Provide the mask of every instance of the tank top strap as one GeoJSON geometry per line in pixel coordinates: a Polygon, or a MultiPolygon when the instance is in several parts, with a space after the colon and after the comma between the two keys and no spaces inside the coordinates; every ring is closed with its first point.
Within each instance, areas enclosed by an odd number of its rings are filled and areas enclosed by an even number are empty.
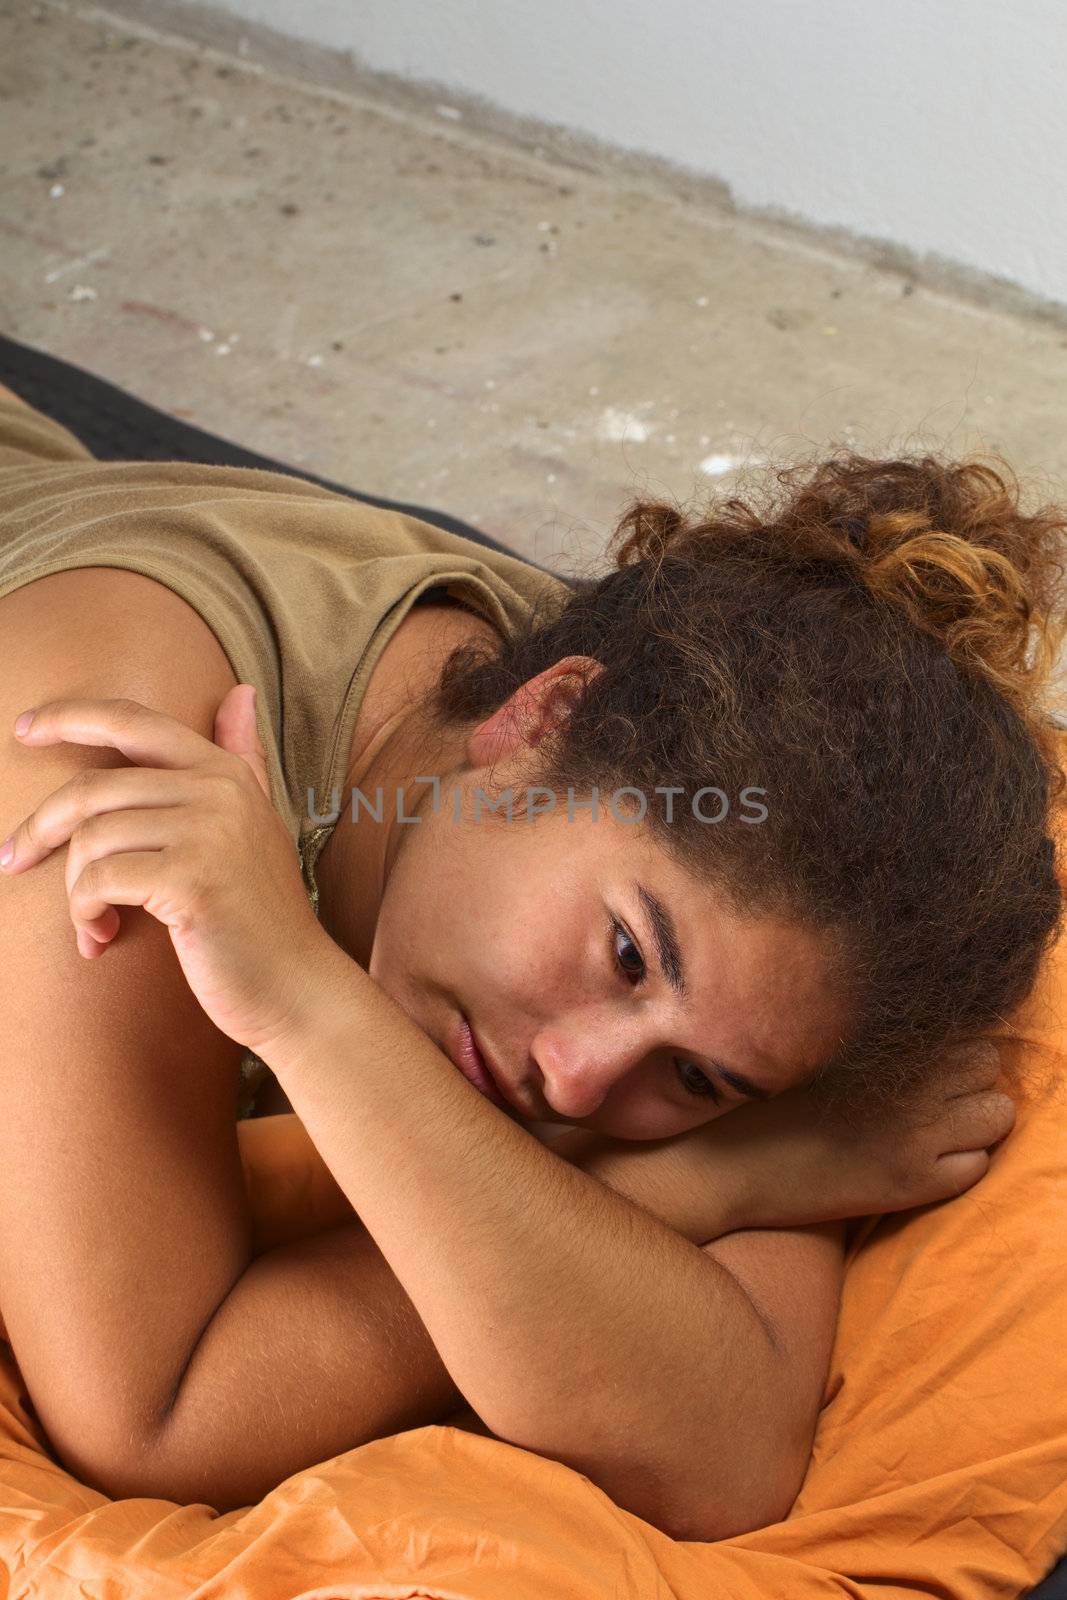
{"type": "MultiPolygon", "coordinates": [[[[317,827],[301,839],[299,846],[300,865],[305,888],[314,912],[318,916],[319,893],[314,873],[315,865],[339,817],[317,827]]],[[[405,705],[384,722],[361,753],[360,759],[349,780],[353,789],[360,787],[377,754],[399,725],[410,713],[411,708],[405,705]]],[[[342,814],[348,802],[348,797],[340,795],[342,814]]]]}

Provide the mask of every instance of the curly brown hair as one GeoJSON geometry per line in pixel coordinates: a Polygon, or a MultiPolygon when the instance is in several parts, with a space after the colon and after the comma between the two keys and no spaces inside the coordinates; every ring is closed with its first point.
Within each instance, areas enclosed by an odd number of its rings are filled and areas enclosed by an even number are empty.
{"type": "Polygon", "coordinates": [[[1046,697],[1067,623],[1064,569],[1067,509],[1054,505],[1024,513],[1017,480],[1007,462],[949,461],[932,454],[877,461],[840,448],[829,457],[776,470],[757,501],[718,499],[694,515],[665,500],[633,500],[608,543],[616,570],[576,581],[561,607],[549,603],[496,652],[466,645],[450,655],[428,710],[439,725],[478,724],[523,684],[566,656],[589,656],[601,664],[574,699],[557,735],[537,746],[538,781],[561,797],[632,787],[647,795],[669,786],[689,794],[712,783],[729,796],[753,787],[766,790],[766,824],[710,826],[681,805],[669,821],[649,807],[644,823],[672,858],[725,894],[737,914],[786,916],[824,934],[831,974],[849,1003],[852,1026],[814,1081],[822,1095],[861,1114],[899,1104],[970,1044],[1011,1038],[1009,1015],[1030,993],[1062,919],[1050,810],[1066,784],[1046,697]]]}

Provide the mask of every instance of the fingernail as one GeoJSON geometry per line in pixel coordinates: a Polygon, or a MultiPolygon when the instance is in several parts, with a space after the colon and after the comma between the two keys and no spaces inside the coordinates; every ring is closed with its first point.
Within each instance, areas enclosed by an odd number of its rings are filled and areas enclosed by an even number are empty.
{"type": "Polygon", "coordinates": [[[9,865],[14,855],[13,836],[6,839],[0,847],[0,867],[5,867],[9,865]]]}
{"type": "Polygon", "coordinates": [[[14,727],[15,735],[24,735],[29,728],[35,715],[35,708],[24,712],[17,718],[14,727]]]}

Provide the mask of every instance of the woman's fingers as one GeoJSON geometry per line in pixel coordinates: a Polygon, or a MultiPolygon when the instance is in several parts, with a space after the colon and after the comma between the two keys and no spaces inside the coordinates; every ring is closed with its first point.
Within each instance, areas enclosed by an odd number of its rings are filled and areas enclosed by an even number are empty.
{"type": "Polygon", "coordinates": [[[987,1149],[1004,1139],[1013,1128],[1016,1120],[1016,1106],[1010,1096],[996,1091],[983,1091],[966,1097],[957,1102],[956,1116],[953,1121],[954,1149],[959,1150],[987,1149]]]}
{"type": "Polygon", "coordinates": [[[989,1152],[983,1150],[957,1152],[941,1157],[938,1164],[938,1177],[945,1190],[943,1198],[951,1198],[962,1194],[975,1185],[988,1171],[990,1160],[989,1152]]]}
{"type": "Polygon", "coordinates": [[[272,800],[267,755],[256,725],[251,685],[236,685],[216,712],[217,744],[174,719],[131,700],[59,700],[21,715],[17,735],[28,748],[62,742],[111,747],[127,758],[128,766],[87,769],[47,798],[18,825],[9,846],[15,871],[31,868],[64,842],[69,845],[66,869],[68,903],[80,953],[97,958],[122,926],[117,907],[140,906],[167,927],[181,970],[209,1019],[230,1038],[257,1053],[290,1030],[306,1005],[310,973],[325,970],[324,985],[334,985],[336,952],[309,905],[296,844],[272,800]]]}
{"type": "Polygon", "coordinates": [[[121,853],[95,857],[87,863],[69,891],[69,904],[79,952],[90,958],[100,955],[118,930],[120,923],[116,906],[142,906],[165,924],[172,925],[184,909],[185,879],[179,872],[168,873],[167,858],[173,859],[173,852],[158,850],[126,850],[121,853]]]}
{"type": "Polygon", "coordinates": [[[219,754],[217,745],[173,717],[129,699],[87,699],[61,698],[20,714],[15,723],[16,735],[29,747],[60,742],[113,747],[137,764],[161,767],[191,767],[219,754]],[[19,726],[27,716],[32,719],[26,727],[19,726]]]}
{"type": "Polygon", "coordinates": [[[130,852],[161,851],[185,842],[191,830],[184,808],[162,806],[154,809],[116,810],[92,817],[77,828],[73,835],[64,865],[65,887],[74,914],[74,889],[91,862],[130,852]]]}
{"type": "Polygon", "coordinates": [[[248,766],[174,718],[129,699],[63,699],[53,700],[19,715],[13,728],[23,745],[33,748],[62,742],[115,748],[137,765],[130,769],[88,769],[49,796],[0,846],[0,868],[10,872],[32,865],[70,838],[75,828],[92,813],[133,805],[167,805],[179,800],[190,769],[216,768],[234,774],[238,769],[247,774],[248,766]]]}
{"type": "Polygon", "coordinates": [[[173,807],[181,804],[188,794],[188,776],[186,772],[134,767],[128,768],[87,768],[52,793],[16,826],[6,843],[12,853],[0,863],[9,874],[35,865],[68,841],[93,818],[135,807],[173,807]]]}
{"type": "Polygon", "coordinates": [[[89,817],[74,828],[64,866],[65,889],[79,952],[89,958],[97,957],[118,934],[122,925],[115,904],[146,904],[144,897],[112,901],[104,891],[104,884],[138,884],[137,895],[148,895],[143,873],[137,877],[123,876],[117,862],[129,859],[153,864],[157,882],[164,887],[164,857],[173,860],[176,848],[188,843],[194,832],[206,832],[188,806],[159,806],[147,809],[127,809],[121,806],[89,817]]]}
{"type": "Polygon", "coordinates": [[[79,953],[88,959],[93,959],[102,954],[117,934],[121,925],[119,915],[115,907],[109,906],[106,913],[95,919],[90,930],[76,928],[76,942],[79,953]]]}
{"type": "MultiPolygon", "coordinates": [[[[179,848],[195,843],[199,850],[182,849],[183,863],[226,853],[241,811],[234,805],[235,787],[255,786],[255,779],[240,762],[200,740],[216,759],[190,768],[121,767],[85,769],[47,797],[14,829],[0,863],[9,874],[29,870],[63,845],[69,846],[64,867],[65,885],[78,951],[88,959],[98,957],[119,932],[122,924],[114,904],[141,904],[165,921],[181,922],[181,901],[189,902],[191,884],[166,875],[163,858],[170,867],[179,848]],[[155,870],[158,891],[149,905],[150,885],[144,871],[134,878],[100,866],[105,859],[129,857],[155,870]],[[101,885],[115,883],[134,897],[110,902],[101,885]]],[[[157,759],[167,753],[166,736],[157,759]]]]}

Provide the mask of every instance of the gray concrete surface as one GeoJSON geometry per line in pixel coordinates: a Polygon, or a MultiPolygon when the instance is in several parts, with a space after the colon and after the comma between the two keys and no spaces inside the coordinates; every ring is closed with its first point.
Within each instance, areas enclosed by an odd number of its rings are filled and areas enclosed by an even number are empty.
{"type": "Polygon", "coordinates": [[[662,494],[688,502],[761,484],[774,467],[845,444],[875,455],[903,449],[1004,453],[1037,501],[1067,495],[1067,313],[1028,318],[806,239],[798,230],[746,220],[712,194],[505,139],[453,106],[404,101],[391,85],[306,82],[223,38],[225,48],[155,30],[140,20],[81,5],[0,1],[0,329],[100,374],[177,415],[273,456],[383,495],[441,506],[559,571],[602,571],[606,539],[631,496],[662,494]]]}

